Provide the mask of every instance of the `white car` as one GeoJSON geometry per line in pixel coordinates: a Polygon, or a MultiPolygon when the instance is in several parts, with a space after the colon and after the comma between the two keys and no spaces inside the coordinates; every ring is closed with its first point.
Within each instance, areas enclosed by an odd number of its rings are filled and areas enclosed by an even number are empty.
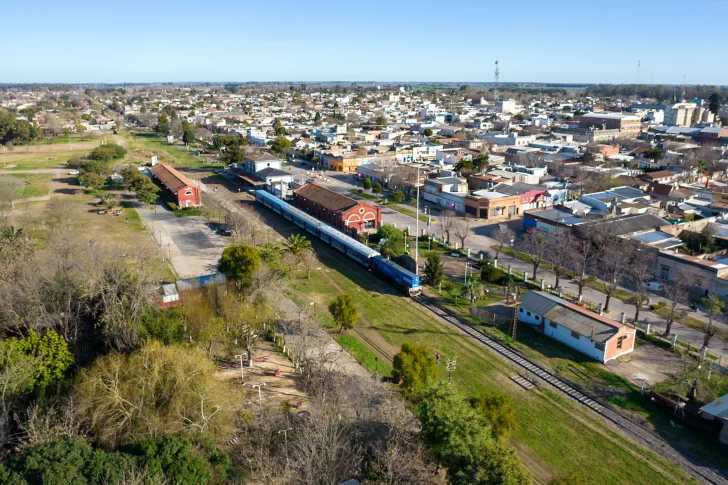
{"type": "Polygon", "coordinates": [[[67,173],[70,175],[78,175],[80,173],[79,170],[72,170],[67,173]]]}
{"type": "Polygon", "coordinates": [[[663,285],[659,282],[655,281],[652,281],[647,283],[646,288],[650,291],[656,292],[660,292],[664,289],[663,285]]]}

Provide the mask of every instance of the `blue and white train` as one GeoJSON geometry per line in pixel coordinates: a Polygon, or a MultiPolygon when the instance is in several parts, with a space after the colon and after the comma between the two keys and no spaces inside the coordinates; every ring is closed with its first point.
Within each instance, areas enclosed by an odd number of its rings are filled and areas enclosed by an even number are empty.
{"type": "Polygon", "coordinates": [[[412,297],[421,294],[420,277],[384,257],[377,251],[348,236],[273,195],[263,190],[257,190],[255,196],[257,201],[280,215],[302,229],[318,238],[362,265],[404,290],[412,297]]]}

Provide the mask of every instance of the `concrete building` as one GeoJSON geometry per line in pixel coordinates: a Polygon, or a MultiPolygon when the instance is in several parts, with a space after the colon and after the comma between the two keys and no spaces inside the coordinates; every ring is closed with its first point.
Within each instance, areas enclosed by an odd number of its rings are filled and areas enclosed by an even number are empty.
{"type": "Polygon", "coordinates": [[[635,137],[639,135],[641,130],[641,118],[635,115],[620,113],[592,112],[582,115],[579,119],[579,128],[584,129],[588,129],[593,128],[605,130],[618,130],[622,136],[630,136],[635,137]]]}
{"type": "Polygon", "coordinates": [[[457,212],[465,212],[465,206],[464,199],[467,194],[468,189],[467,180],[455,177],[439,177],[441,178],[428,179],[424,180],[423,197],[425,201],[434,203],[441,207],[453,210],[457,212]]]}
{"type": "Polygon", "coordinates": [[[465,213],[472,216],[488,220],[499,220],[506,219],[514,215],[520,214],[521,200],[521,195],[510,195],[495,191],[482,190],[471,193],[464,198],[465,209],[465,213]]]}
{"type": "Polygon", "coordinates": [[[634,350],[636,330],[589,311],[575,304],[547,293],[538,291],[532,291],[522,296],[518,311],[518,320],[533,326],[540,332],[598,361],[605,363],[634,350]]]}

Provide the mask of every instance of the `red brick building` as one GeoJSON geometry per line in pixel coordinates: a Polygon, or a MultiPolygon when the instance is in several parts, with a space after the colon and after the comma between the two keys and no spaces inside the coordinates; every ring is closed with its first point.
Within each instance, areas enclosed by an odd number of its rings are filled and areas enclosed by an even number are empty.
{"type": "Polygon", "coordinates": [[[154,166],[151,170],[152,174],[165,190],[176,204],[180,208],[200,206],[201,202],[199,188],[189,179],[175,169],[165,164],[161,164],[154,166]]]}
{"type": "Polygon", "coordinates": [[[367,229],[379,229],[381,222],[381,208],[357,201],[346,196],[332,191],[314,183],[309,183],[293,191],[293,204],[300,209],[310,214],[320,220],[346,233],[354,236],[360,231],[367,229]]]}

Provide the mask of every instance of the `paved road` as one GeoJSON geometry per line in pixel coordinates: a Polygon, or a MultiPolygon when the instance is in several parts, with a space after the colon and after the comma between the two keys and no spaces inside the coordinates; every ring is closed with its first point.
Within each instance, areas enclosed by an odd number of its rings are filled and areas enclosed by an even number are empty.
{"type": "Polygon", "coordinates": [[[209,227],[205,219],[201,216],[191,217],[177,217],[158,200],[154,207],[151,211],[147,206],[138,206],[137,211],[148,229],[153,232],[154,239],[170,260],[173,267],[179,278],[184,278],[213,273],[217,271],[217,263],[223,250],[227,245],[225,238],[214,233],[209,227]]]}

